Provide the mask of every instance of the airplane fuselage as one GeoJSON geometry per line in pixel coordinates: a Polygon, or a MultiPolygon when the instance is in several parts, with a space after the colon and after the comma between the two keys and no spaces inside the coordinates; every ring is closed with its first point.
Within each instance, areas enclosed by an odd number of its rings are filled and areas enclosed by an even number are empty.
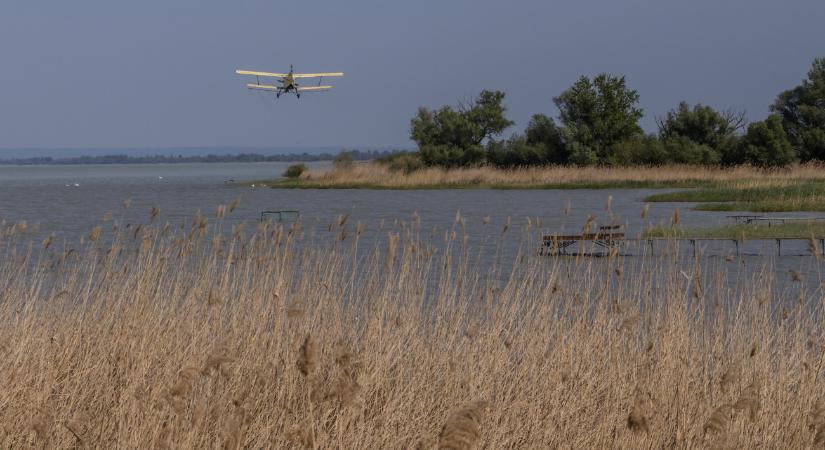
{"type": "Polygon", "coordinates": [[[281,80],[282,85],[282,89],[286,92],[297,89],[297,84],[293,76],[291,71],[288,75],[281,80]]]}

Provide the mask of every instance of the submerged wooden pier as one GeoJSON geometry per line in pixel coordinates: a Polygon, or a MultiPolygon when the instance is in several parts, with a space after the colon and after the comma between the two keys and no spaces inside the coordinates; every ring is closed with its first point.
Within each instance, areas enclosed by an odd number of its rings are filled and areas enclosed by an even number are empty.
{"type": "Polygon", "coordinates": [[[731,242],[734,246],[735,255],[739,256],[741,247],[747,242],[759,242],[765,244],[774,242],[777,256],[782,256],[782,241],[788,242],[797,241],[807,242],[810,254],[819,253],[825,256],[825,237],[811,237],[807,238],[797,237],[785,238],[739,239],[712,237],[701,238],[697,237],[626,237],[624,233],[617,228],[611,227],[603,227],[594,233],[584,233],[576,235],[552,234],[546,234],[542,236],[541,255],[567,255],[569,249],[577,245],[581,247],[584,243],[591,243],[610,252],[621,251],[628,243],[647,243],[652,251],[656,242],[685,242],[690,243],[694,257],[697,253],[697,243],[706,242],[731,242]]]}

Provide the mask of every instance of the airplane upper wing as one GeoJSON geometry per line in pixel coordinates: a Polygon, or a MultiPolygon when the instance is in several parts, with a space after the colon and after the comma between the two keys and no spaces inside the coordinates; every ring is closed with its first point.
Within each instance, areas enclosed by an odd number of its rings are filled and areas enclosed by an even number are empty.
{"type": "Polygon", "coordinates": [[[298,92],[309,91],[313,91],[328,90],[332,88],[334,86],[302,86],[297,88],[298,92]]]}
{"type": "Polygon", "coordinates": [[[331,72],[329,73],[319,73],[293,74],[293,78],[302,78],[323,77],[339,77],[344,76],[344,72],[331,72]]]}
{"type": "Polygon", "coordinates": [[[284,78],[289,74],[281,73],[259,72],[260,71],[237,70],[234,72],[239,75],[250,75],[268,77],[273,77],[284,78]]]}

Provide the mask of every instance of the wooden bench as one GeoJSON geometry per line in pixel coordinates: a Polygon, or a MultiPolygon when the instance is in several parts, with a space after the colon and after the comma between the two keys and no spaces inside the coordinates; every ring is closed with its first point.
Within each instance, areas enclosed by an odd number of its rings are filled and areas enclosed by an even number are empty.
{"type": "Polygon", "coordinates": [[[542,245],[541,254],[549,253],[552,254],[567,254],[567,248],[577,243],[585,241],[592,242],[602,248],[613,249],[621,246],[625,240],[625,236],[622,225],[608,225],[599,227],[597,232],[593,233],[584,233],[576,235],[569,235],[549,234],[542,237],[542,245]]]}

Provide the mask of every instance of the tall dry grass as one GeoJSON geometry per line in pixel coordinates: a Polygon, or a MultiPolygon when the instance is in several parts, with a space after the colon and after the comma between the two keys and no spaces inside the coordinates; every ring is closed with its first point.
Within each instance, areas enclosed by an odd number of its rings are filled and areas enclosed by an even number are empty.
{"type": "Polygon", "coordinates": [[[452,169],[426,168],[406,174],[402,172],[392,171],[386,165],[373,163],[357,165],[346,169],[314,170],[303,173],[300,180],[305,185],[325,187],[367,186],[381,188],[454,187],[483,186],[505,188],[556,186],[588,187],[609,186],[647,186],[672,184],[679,185],[704,182],[720,182],[731,183],[738,188],[771,185],[785,185],[806,180],[825,180],[825,173],[821,165],[812,164],[792,166],[786,169],[766,170],[749,167],[721,168],[676,165],[657,167],[583,167],[561,166],[519,168],[510,170],[485,167],[452,169]]]}
{"type": "MultiPolygon", "coordinates": [[[[614,258],[566,260],[533,257],[530,246],[512,260],[490,265],[467,245],[459,226],[435,237],[418,229],[415,220],[390,231],[386,242],[360,242],[359,226],[341,218],[329,224],[331,239],[305,234],[298,225],[225,230],[221,221],[200,216],[181,227],[147,223],[138,229],[113,231],[118,221],[107,222],[82,244],[60,246],[51,240],[29,244],[27,227],[6,226],[0,239],[0,448],[601,448],[805,448],[825,442],[822,306],[807,295],[775,295],[770,274],[753,275],[730,288],[702,265],[614,258]]],[[[510,239],[515,230],[504,230],[502,239],[510,239]]]]}

